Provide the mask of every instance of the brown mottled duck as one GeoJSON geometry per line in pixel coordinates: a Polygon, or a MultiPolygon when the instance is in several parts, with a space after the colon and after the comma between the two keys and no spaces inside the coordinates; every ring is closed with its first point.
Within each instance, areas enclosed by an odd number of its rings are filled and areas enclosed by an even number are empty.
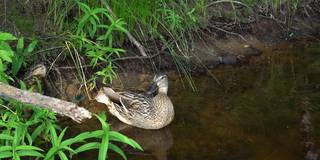
{"type": "Polygon", "coordinates": [[[168,79],[166,75],[162,74],[159,74],[154,77],[153,82],[150,88],[149,94],[138,93],[130,92],[131,91],[115,92],[112,88],[103,87],[95,98],[98,102],[106,104],[111,114],[117,117],[121,121],[127,124],[141,128],[148,129],[158,129],[162,128],[166,126],[173,120],[174,116],[174,108],[172,103],[170,99],[167,95],[168,89],[168,79]],[[157,91],[156,94],[152,94],[154,90],[157,91]]]}

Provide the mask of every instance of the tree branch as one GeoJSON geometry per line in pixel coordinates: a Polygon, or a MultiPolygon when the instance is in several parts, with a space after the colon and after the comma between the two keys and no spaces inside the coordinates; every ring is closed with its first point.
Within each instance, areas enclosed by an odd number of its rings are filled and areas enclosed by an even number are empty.
{"type": "Polygon", "coordinates": [[[38,93],[28,92],[0,82],[0,97],[13,99],[24,103],[29,104],[35,105],[42,108],[48,109],[63,116],[65,116],[69,117],[75,121],[79,123],[80,123],[85,119],[90,119],[92,116],[91,112],[82,107],[80,107],[73,103],[65,101],[55,98],[42,95],[38,93]]]}

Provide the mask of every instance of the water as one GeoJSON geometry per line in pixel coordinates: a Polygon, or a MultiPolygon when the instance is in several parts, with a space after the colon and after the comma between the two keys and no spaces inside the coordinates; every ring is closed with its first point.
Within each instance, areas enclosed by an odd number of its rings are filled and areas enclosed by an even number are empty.
{"type": "MultiPolygon", "coordinates": [[[[320,132],[320,111],[320,48],[319,43],[301,43],[288,44],[275,50],[266,50],[263,56],[252,59],[250,64],[235,67],[229,66],[224,66],[213,71],[224,87],[220,87],[210,76],[193,77],[198,91],[193,93],[191,89],[186,89],[179,80],[171,81],[169,95],[172,99],[176,114],[173,123],[164,129],[153,131],[139,129],[123,125],[115,120],[113,126],[118,129],[122,127],[121,132],[135,139],[145,148],[145,152],[137,152],[126,146],[122,146],[130,160],[166,160],[184,159],[193,160],[209,159],[220,160],[283,160],[308,159],[307,154],[311,160],[319,151],[318,147],[320,132]],[[311,122],[309,123],[303,122],[303,117],[311,122]]],[[[87,130],[96,128],[96,120],[77,127],[81,130],[87,130]]],[[[97,159],[97,152],[80,155],[83,159],[97,159]]],[[[121,159],[115,155],[110,154],[111,159],[121,159]]]]}

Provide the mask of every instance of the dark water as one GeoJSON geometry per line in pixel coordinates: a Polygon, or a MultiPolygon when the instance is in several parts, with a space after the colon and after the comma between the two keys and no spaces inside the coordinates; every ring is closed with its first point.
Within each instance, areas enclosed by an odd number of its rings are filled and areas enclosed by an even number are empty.
{"type": "MultiPolygon", "coordinates": [[[[146,152],[136,152],[128,147],[122,146],[130,160],[162,160],[166,159],[173,160],[202,160],[206,159],[221,160],[287,160],[316,159],[319,152],[320,120],[320,43],[309,43],[293,43],[274,50],[266,50],[262,57],[255,58],[248,64],[234,67],[230,66],[221,67],[213,72],[224,86],[220,87],[210,76],[193,77],[198,91],[193,93],[191,89],[184,88],[182,83],[178,80],[170,82],[169,93],[175,106],[176,115],[173,123],[164,129],[153,131],[139,129],[124,126],[120,123],[114,122],[113,126],[122,132],[136,140],[143,146],[146,152]]],[[[82,154],[80,159],[97,159],[97,152],[82,154]]],[[[83,126],[84,130],[95,128],[99,124],[89,123],[83,126]]],[[[121,159],[115,155],[110,154],[111,159],[121,159]]]]}

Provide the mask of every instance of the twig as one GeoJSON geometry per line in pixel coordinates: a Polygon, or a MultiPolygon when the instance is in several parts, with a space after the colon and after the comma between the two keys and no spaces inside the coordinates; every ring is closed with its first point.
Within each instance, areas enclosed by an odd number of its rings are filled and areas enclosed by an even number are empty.
{"type": "MultiPolygon", "coordinates": [[[[140,59],[138,60],[145,59],[151,59],[156,57],[160,55],[161,53],[162,52],[155,54],[151,56],[135,56],[125,57],[112,59],[112,62],[119,61],[127,60],[131,60],[140,59]]],[[[78,67],[74,66],[61,66],[63,67],[58,67],[56,68],[63,69],[74,69],[78,67]]],[[[92,67],[92,65],[83,65],[80,67],[85,68],[92,67]]],[[[99,66],[103,64],[105,63],[103,62],[99,63],[96,64],[99,66]]]]}
{"type": "Polygon", "coordinates": [[[141,55],[146,57],[147,55],[144,48],[141,44],[141,43],[136,40],[131,34],[130,32],[126,30],[125,33],[131,42],[138,48],[140,53],[141,53],[141,55]]]}
{"type": "Polygon", "coordinates": [[[52,50],[63,48],[66,46],[57,46],[55,47],[49,48],[35,52],[34,54],[36,54],[49,51],[52,50]]]}
{"type": "Polygon", "coordinates": [[[240,37],[242,40],[247,41],[241,34],[233,32],[228,31],[218,27],[217,28],[214,24],[212,27],[223,32],[233,35],[240,37]]]}
{"type": "Polygon", "coordinates": [[[0,106],[1,106],[10,111],[11,113],[16,114],[16,113],[7,106],[6,106],[2,104],[0,104],[0,106]]]}
{"type": "Polygon", "coordinates": [[[151,59],[156,57],[160,55],[161,53],[162,52],[155,54],[151,56],[138,56],[126,57],[116,58],[112,59],[113,62],[116,61],[130,60],[137,59],[151,59]]]}

